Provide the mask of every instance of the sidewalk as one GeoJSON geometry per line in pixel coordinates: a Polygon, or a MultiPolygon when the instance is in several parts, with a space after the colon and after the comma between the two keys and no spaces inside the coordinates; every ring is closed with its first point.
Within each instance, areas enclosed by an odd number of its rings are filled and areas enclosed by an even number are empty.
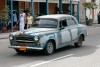
{"type": "Polygon", "coordinates": [[[95,23],[94,22],[92,26],[86,26],[89,28],[93,28],[100,27],[100,24],[95,23]]]}
{"type": "Polygon", "coordinates": [[[8,33],[0,33],[0,39],[8,39],[10,34],[10,32],[8,33]]]}
{"type": "Polygon", "coordinates": [[[14,32],[8,31],[3,33],[1,31],[0,34],[0,39],[8,39],[10,34],[14,32]]]}

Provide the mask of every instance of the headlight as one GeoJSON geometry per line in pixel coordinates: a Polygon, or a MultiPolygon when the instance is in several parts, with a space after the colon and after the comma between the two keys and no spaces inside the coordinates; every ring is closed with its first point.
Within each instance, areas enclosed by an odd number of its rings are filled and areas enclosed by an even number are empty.
{"type": "Polygon", "coordinates": [[[10,40],[13,40],[13,36],[11,34],[9,37],[10,40]]]}
{"type": "Polygon", "coordinates": [[[34,36],[34,40],[37,41],[39,40],[39,37],[38,36],[34,36]]]}

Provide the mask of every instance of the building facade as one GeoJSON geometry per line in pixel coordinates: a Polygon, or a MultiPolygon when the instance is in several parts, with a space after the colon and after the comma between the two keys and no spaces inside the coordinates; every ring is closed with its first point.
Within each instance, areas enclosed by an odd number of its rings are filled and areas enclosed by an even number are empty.
{"type": "Polygon", "coordinates": [[[100,10],[100,0],[95,0],[96,4],[98,5],[97,9],[94,10],[94,21],[97,22],[98,18],[97,16],[100,10]]]}
{"type": "Polygon", "coordinates": [[[4,8],[5,4],[5,0],[0,0],[0,17],[2,13],[2,11],[4,8]]]}
{"type": "MultiPolygon", "coordinates": [[[[30,1],[32,0],[13,0],[13,5],[14,3],[13,8],[13,10],[19,12],[20,9],[29,10],[31,10],[31,2],[30,1]]],[[[36,14],[45,15],[46,13],[46,0],[34,0],[34,8],[35,16],[36,14]]],[[[59,0],[49,0],[49,14],[55,14],[59,12],[59,0]]],[[[70,10],[71,12],[70,7],[70,0],[62,0],[62,10],[64,14],[70,14],[70,10]]],[[[85,22],[85,13],[83,5],[82,7],[82,2],[85,2],[87,0],[80,0],[79,10],[80,18],[80,22],[85,22]]],[[[76,14],[75,13],[79,14],[77,13],[78,9],[78,5],[76,4],[78,4],[78,0],[72,0],[73,2],[71,3],[73,4],[72,7],[73,12],[72,10],[72,15],[76,14]]],[[[0,2],[0,13],[1,11],[7,3],[8,7],[9,6],[10,9],[10,0],[0,0],[1,1],[3,2],[0,2]]]]}

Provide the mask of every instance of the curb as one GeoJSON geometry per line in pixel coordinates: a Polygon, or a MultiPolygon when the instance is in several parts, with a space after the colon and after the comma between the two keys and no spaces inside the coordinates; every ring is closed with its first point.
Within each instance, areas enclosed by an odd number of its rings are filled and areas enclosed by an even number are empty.
{"type": "Polygon", "coordinates": [[[0,39],[8,39],[10,37],[0,37],[0,39]]]}

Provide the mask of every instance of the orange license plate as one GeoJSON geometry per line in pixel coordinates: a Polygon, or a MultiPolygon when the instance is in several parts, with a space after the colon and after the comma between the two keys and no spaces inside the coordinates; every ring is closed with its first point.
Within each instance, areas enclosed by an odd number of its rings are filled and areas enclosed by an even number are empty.
{"type": "Polygon", "coordinates": [[[28,48],[25,46],[21,46],[20,45],[19,50],[24,51],[28,48]]]}

